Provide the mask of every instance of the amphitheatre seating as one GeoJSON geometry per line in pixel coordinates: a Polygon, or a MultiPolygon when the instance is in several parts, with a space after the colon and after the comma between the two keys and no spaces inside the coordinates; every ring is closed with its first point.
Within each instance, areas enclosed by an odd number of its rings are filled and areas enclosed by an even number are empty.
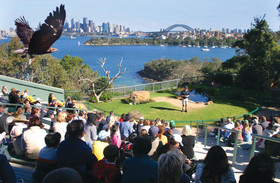
{"type": "Polygon", "coordinates": [[[11,164],[11,165],[13,169],[16,176],[17,181],[18,180],[20,179],[24,180],[24,183],[32,183],[33,181],[32,175],[34,171],[34,168],[29,167],[16,164],[12,163],[11,164]]]}

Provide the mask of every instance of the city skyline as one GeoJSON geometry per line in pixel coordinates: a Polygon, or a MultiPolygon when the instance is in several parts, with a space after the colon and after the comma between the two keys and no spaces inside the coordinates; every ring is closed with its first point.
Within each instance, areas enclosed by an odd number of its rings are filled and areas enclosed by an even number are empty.
{"type": "Polygon", "coordinates": [[[3,0],[0,7],[0,28],[5,29],[15,28],[14,24],[14,20],[20,16],[24,16],[28,20],[31,27],[37,26],[39,22],[43,23],[49,12],[53,11],[55,7],[65,3],[67,14],[67,18],[70,22],[73,17],[77,20],[83,20],[84,16],[92,20],[95,24],[100,25],[104,22],[113,22],[118,25],[123,25],[135,31],[156,31],[174,24],[185,24],[193,28],[220,30],[224,28],[235,29],[249,29],[255,17],[262,17],[266,13],[265,17],[272,31],[279,31],[280,19],[276,7],[280,3],[272,0],[265,1],[261,0],[250,1],[238,0],[232,2],[221,0],[214,0],[210,1],[204,0],[200,0],[199,2],[186,0],[179,0],[171,2],[166,0],[158,1],[159,0],[151,1],[143,0],[140,2],[133,2],[128,0],[103,2],[99,1],[84,1],[64,0],[58,1],[52,0],[45,2],[31,0],[27,1],[20,1],[16,3],[7,0],[3,0]]]}

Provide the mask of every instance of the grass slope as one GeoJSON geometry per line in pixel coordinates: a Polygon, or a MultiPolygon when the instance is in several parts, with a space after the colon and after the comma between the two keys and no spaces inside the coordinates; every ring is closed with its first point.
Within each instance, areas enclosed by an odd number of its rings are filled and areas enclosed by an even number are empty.
{"type": "MultiPolygon", "coordinates": [[[[224,88],[219,91],[217,95],[213,96],[214,104],[208,105],[207,107],[199,109],[195,109],[188,113],[184,113],[180,112],[180,108],[169,103],[165,102],[153,102],[145,104],[135,105],[129,105],[122,102],[122,99],[116,99],[108,103],[92,104],[98,108],[107,111],[115,111],[116,114],[128,113],[128,112],[136,110],[143,114],[146,118],[155,119],[158,117],[165,120],[185,121],[194,120],[204,120],[217,119],[235,116],[244,114],[255,109],[256,105],[251,99],[243,100],[239,100],[227,99],[231,92],[236,89],[228,88],[224,88]]],[[[151,98],[158,97],[177,97],[173,93],[165,92],[167,93],[162,92],[158,93],[151,93],[151,98]]],[[[238,93],[243,92],[238,90],[238,93]]]]}

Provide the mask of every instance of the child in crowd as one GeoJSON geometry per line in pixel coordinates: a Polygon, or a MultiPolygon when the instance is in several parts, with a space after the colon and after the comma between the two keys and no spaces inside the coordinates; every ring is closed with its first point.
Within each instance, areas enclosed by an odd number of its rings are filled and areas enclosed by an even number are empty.
{"type": "Polygon", "coordinates": [[[104,157],[103,152],[105,148],[106,147],[108,146],[110,141],[109,140],[110,133],[109,133],[104,130],[100,131],[98,135],[98,139],[95,141],[94,142],[92,148],[92,152],[96,157],[98,160],[99,161],[103,159],[104,157]]]}
{"type": "Polygon", "coordinates": [[[110,133],[111,131],[111,144],[114,145],[116,145],[119,149],[121,146],[121,140],[118,132],[119,130],[118,124],[114,124],[111,128],[110,133]]]}
{"type": "Polygon", "coordinates": [[[41,182],[44,177],[50,172],[56,169],[57,167],[57,149],[59,145],[61,136],[60,133],[57,132],[53,133],[49,133],[45,138],[46,147],[42,148],[38,156],[37,163],[37,164],[34,174],[33,172],[33,177],[34,183],[41,182]]]}
{"type": "Polygon", "coordinates": [[[94,165],[93,170],[93,174],[96,178],[97,179],[97,183],[120,183],[121,181],[121,175],[120,168],[116,165],[116,161],[118,160],[120,156],[118,147],[114,145],[110,145],[106,147],[103,152],[105,158],[99,161],[94,165]]]}

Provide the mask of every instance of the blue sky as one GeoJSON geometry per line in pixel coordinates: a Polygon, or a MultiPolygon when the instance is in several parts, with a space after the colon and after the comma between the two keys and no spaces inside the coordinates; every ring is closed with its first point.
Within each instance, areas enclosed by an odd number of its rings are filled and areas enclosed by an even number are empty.
{"type": "Polygon", "coordinates": [[[110,22],[127,26],[133,30],[152,31],[159,31],[160,28],[166,28],[171,25],[178,23],[188,25],[193,28],[203,28],[215,30],[221,30],[223,27],[232,29],[237,28],[245,29],[249,28],[255,16],[260,17],[266,14],[266,19],[272,30],[279,31],[280,19],[276,8],[280,1],[274,0],[236,0],[232,1],[226,0],[172,0],[174,1],[166,0],[104,0],[50,0],[46,1],[36,0],[1,0],[0,7],[0,28],[7,29],[14,27],[14,20],[20,16],[24,15],[31,27],[35,27],[40,21],[43,22],[49,13],[62,3],[66,5],[67,19],[69,20],[74,17],[82,22],[83,17],[91,19],[99,25],[103,22],[110,22]]]}

